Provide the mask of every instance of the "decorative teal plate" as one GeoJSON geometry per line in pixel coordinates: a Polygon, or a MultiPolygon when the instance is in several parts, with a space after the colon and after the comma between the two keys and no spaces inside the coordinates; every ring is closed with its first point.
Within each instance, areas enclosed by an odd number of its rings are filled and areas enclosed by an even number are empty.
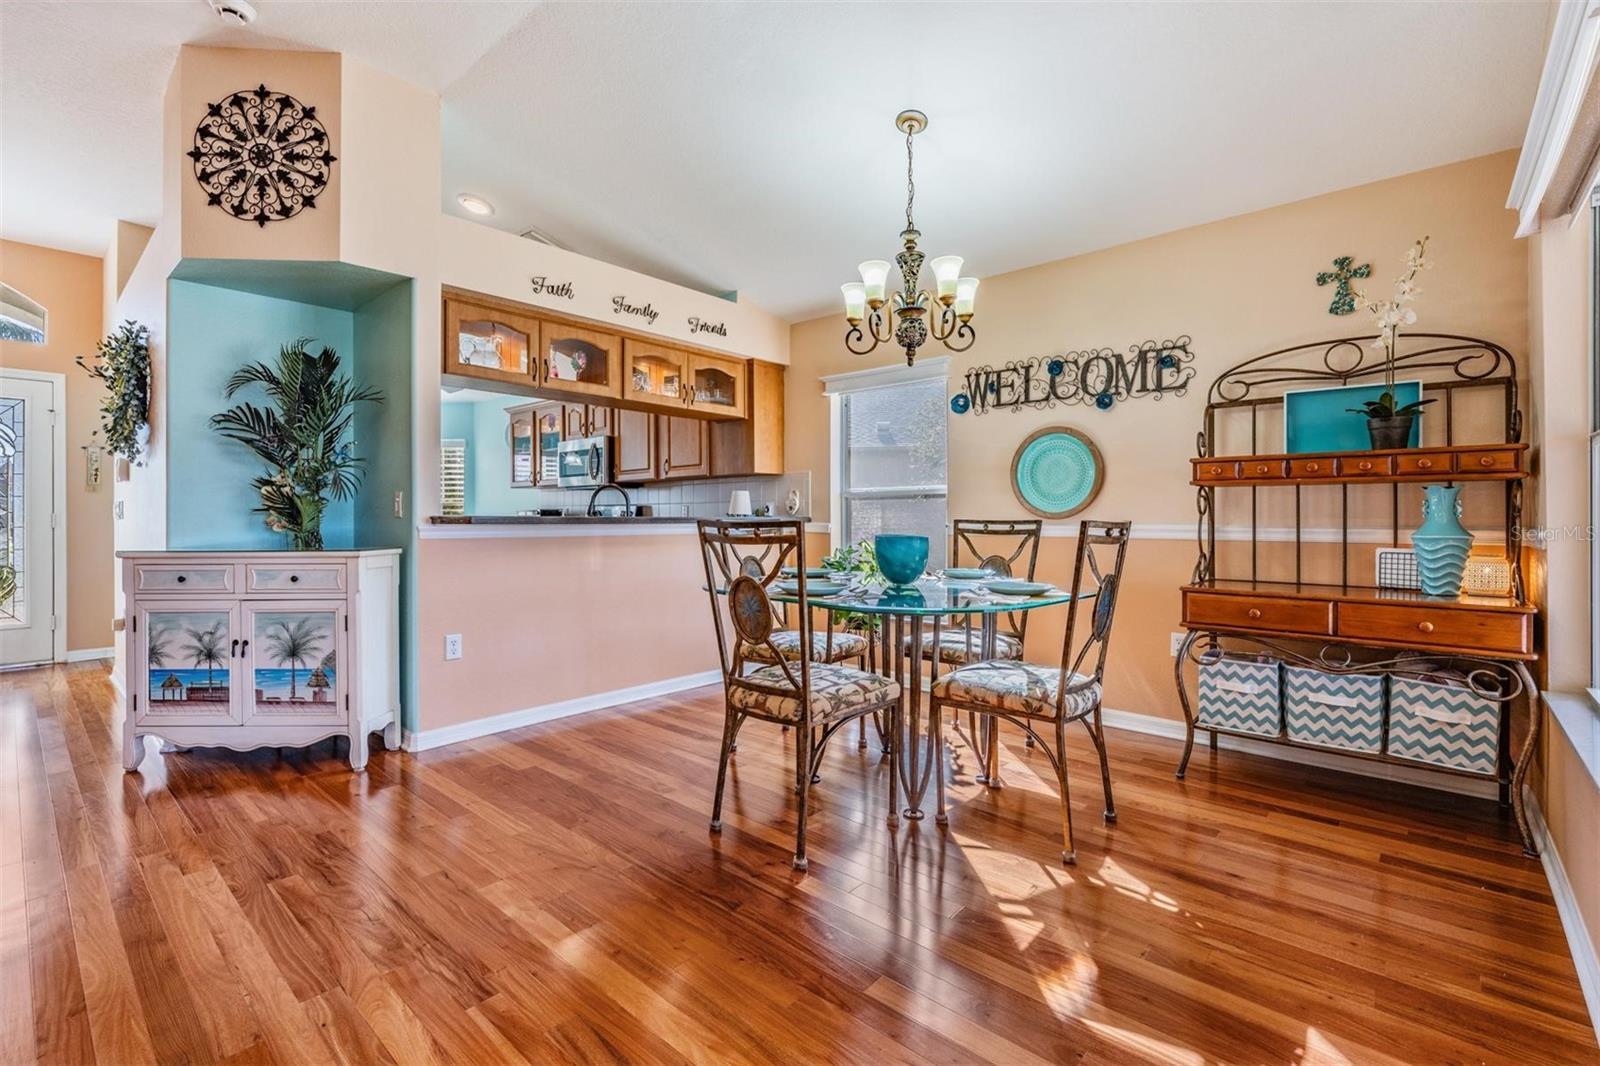
{"type": "Polygon", "coordinates": [[[1056,426],[1038,430],[1025,440],[1014,456],[1012,467],[1013,488],[1020,502],[1030,511],[1043,518],[1056,519],[1067,517],[1087,507],[1099,492],[1104,476],[1103,460],[1097,447],[1086,435],[1070,427],[1056,426]]]}
{"type": "Polygon", "coordinates": [[[993,571],[977,568],[968,568],[952,567],[943,569],[942,574],[946,579],[961,581],[975,581],[994,576],[993,571]]]}

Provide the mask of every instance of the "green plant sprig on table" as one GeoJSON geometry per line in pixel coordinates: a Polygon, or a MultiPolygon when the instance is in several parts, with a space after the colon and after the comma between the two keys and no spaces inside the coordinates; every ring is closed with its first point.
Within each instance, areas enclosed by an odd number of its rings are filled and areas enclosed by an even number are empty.
{"type": "Polygon", "coordinates": [[[76,356],[75,363],[104,385],[108,393],[100,408],[103,430],[109,451],[137,464],[143,453],[142,433],[149,421],[150,367],[148,344],[148,328],[128,319],[113,332],[96,344],[96,361],[92,364],[83,356],[76,356]]]}
{"type": "MultiPolygon", "coordinates": [[[[848,573],[857,575],[865,582],[882,581],[882,575],[877,563],[874,545],[870,540],[863,539],[853,544],[841,545],[822,559],[820,564],[823,568],[836,573],[848,573]]],[[[861,612],[843,611],[832,611],[831,615],[835,623],[848,631],[876,632],[879,622],[879,617],[861,612]]]]}
{"type": "Polygon", "coordinates": [[[361,484],[363,459],[354,455],[348,437],[358,402],[383,402],[377,389],[354,385],[349,377],[341,374],[339,356],[325,345],[316,356],[307,351],[308,337],[281,348],[275,366],[259,361],[242,367],[229,378],[224,394],[230,398],[249,385],[261,384],[275,407],[262,408],[245,402],[212,417],[211,424],[223,437],[245,445],[267,464],[268,472],[252,479],[268,528],[291,536],[295,550],[322,550],[321,522],[327,501],[352,498],[361,484]]]}

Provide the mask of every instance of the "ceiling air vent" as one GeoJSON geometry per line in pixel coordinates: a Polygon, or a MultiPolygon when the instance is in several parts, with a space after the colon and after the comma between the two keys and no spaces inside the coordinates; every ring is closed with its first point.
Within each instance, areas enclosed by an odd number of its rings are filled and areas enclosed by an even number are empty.
{"type": "Polygon", "coordinates": [[[564,250],[571,251],[571,248],[542,230],[530,227],[519,234],[522,238],[552,246],[564,250]]]}

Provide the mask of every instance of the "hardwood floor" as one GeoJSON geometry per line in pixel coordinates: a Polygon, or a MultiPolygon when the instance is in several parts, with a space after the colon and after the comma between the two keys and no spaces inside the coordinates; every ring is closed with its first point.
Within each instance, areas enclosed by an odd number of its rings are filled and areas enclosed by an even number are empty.
{"type": "Polygon", "coordinates": [[[120,771],[113,692],[99,664],[0,675],[0,1063],[589,1062],[1416,1063],[1600,1061],[1556,912],[1538,862],[1522,859],[1512,826],[1492,805],[1229,753],[1198,752],[1187,783],[1174,781],[1175,743],[1110,731],[1120,823],[1102,824],[1097,770],[1081,731],[1071,738],[1080,866],[1060,866],[1057,801],[1043,758],[1007,735],[1004,791],[990,794],[972,782],[972,757],[958,750],[949,831],[925,823],[886,829],[884,765],[848,740],[829,751],[812,806],[809,874],[792,872],[791,737],[754,721],[741,734],[719,839],[706,832],[721,716],[715,689],[649,701],[420,754],[375,752],[366,775],[351,775],[329,741],[304,752],[149,754],[139,776],[120,771]]]}

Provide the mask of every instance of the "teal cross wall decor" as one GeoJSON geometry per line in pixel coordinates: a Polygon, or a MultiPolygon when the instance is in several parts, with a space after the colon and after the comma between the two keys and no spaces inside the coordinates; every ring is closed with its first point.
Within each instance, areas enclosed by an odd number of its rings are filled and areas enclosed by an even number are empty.
{"type": "Polygon", "coordinates": [[[1368,278],[1371,274],[1371,264],[1365,264],[1358,267],[1352,267],[1353,257],[1342,256],[1333,260],[1334,271],[1319,272],[1316,277],[1317,286],[1324,286],[1330,283],[1337,283],[1335,295],[1329,306],[1329,313],[1333,315],[1348,315],[1356,310],[1354,294],[1350,286],[1350,280],[1368,278]]]}

